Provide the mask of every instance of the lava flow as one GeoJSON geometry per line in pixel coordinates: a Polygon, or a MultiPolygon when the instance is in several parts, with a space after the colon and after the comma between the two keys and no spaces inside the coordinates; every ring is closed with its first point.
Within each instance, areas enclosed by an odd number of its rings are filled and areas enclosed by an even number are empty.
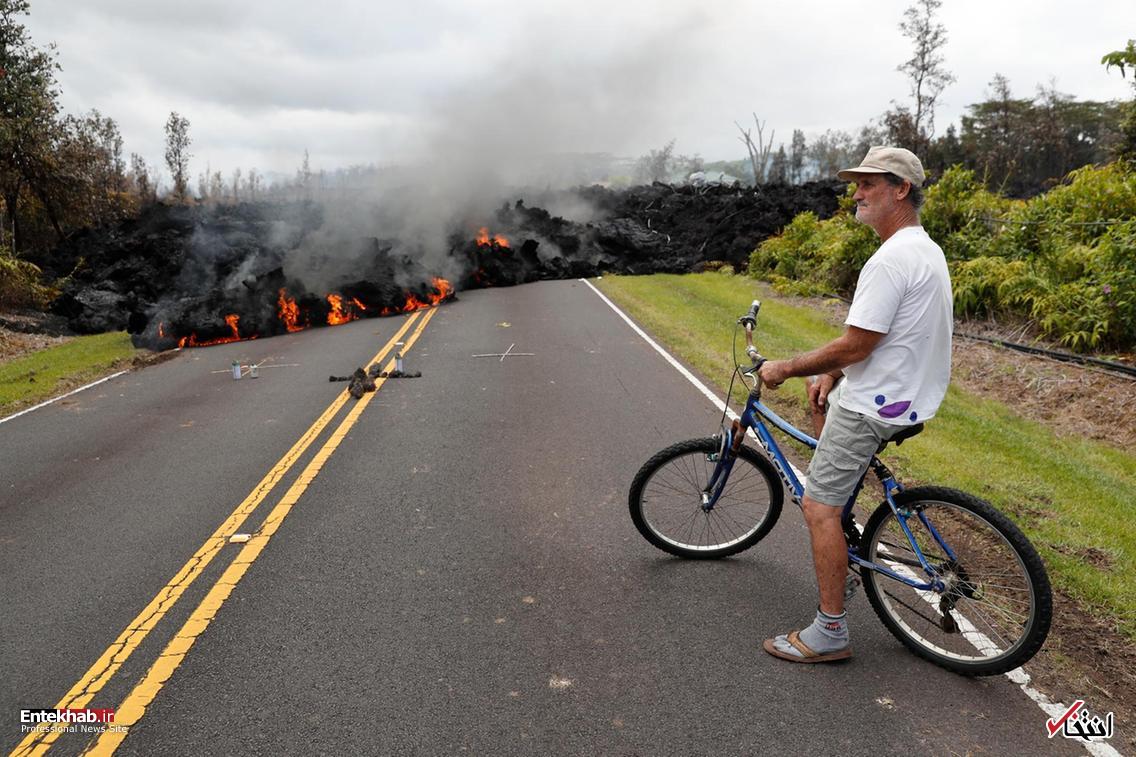
{"type": "MultiPolygon", "coordinates": [[[[327,299],[331,307],[327,317],[327,323],[332,326],[339,325],[358,319],[359,315],[351,310],[350,304],[345,307],[342,296],[335,294],[328,294],[327,299]]],[[[355,298],[353,302],[365,310],[366,308],[355,298]]]]}
{"type": "Polygon", "coordinates": [[[241,317],[237,314],[230,314],[223,317],[232,332],[232,336],[203,341],[197,341],[196,331],[187,337],[183,337],[178,340],[178,348],[193,347],[202,347],[230,343],[247,339],[256,339],[257,335],[245,337],[240,336],[238,329],[238,323],[241,317]]]}
{"type": "Polygon", "coordinates": [[[432,282],[435,292],[425,294],[425,301],[412,292],[407,292],[404,304],[400,308],[385,307],[380,314],[384,316],[400,313],[406,313],[438,305],[452,296],[454,291],[453,285],[445,279],[440,277],[433,277],[432,282]]]}
{"type": "Polygon", "coordinates": [[[494,235],[491,240],[488,227],[483,226],[479,229],[476,241],[479,246],[495,246],[508,248],[510,246],[507,238],[500,234],[494,235]]]}
{"type": "Polygon", "coordinates": [[[294,298],[289,298],[284,288],[279,289],[278,306],[279,307],[278,314],[280,321],[284,323],[286,330],[290,333],[303,330],[304,326],[299,325],[299,309],[294,298]]]}

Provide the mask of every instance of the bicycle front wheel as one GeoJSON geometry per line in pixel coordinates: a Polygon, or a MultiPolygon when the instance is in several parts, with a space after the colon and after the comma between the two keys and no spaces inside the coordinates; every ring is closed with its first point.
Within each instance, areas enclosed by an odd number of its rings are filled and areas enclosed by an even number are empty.
{"type": "MultiPolygon", "coordinates": [[[[987,503],[964,492],[940,487],[922,487],[906,490],[894,499],[898,509],[911,513],[906,522],[921,552],[946,587],[942,592],[921,591],[876,571],[861,569],[866,596],[885,626],[914,653],[950,670],[967,675],[991,675],[1007,672],[1025,663],[1040,649],[1048,633],[1052,615],[1051,589],[1043,563],[1033,546],[1013,523],[987,503]]],[[[923,583],[928,577],[891,507],[885,501],[873,514],[863,530],[860,553],[868,560],[923,583]]]]}
{"type": "Polygon", "coordinates": [[[644,464],[634,478],[629,495],[630,515],[637,529],[652,544],[668,553],[689,558],[718,558],[742,552],[763,538],[775,524],[781,512],[783,497],[782,483],[769,460],[749,447],[742,446],[718,501],[710,512],[702,509],[702,492],[714,471],[720,442],[713,437],[680,442],[659,452],[644,464]]]}

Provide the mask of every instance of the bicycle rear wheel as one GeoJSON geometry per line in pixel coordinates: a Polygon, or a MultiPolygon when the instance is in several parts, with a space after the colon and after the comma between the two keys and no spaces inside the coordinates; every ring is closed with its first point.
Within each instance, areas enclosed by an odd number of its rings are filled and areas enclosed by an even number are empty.
{"type": "MultiPolygon", "coordinates": [[[[991,675],[1007,672],[1025,663],[1040,649],[1048,633],[1052,615],[1052,597],[1048,577],[1038,553],[1018,528],[989,504],[964,492],[940,487],[923,487],[905,490],[895,498],[896,506],[913,514],[906,522],[922,553],[947,586],[943,592],[920,591],[876,571],[861,569],[866,596],[883,623],[899,640],[918,655],[952,671],[968,675],[991,675]],[[917,514],[922,514],[954,554],[952,560],[917,514]]],[[[927,576],[891,507],[885,502],[872,514],[862,533],[860,552],[866,559],[923,582],[927,576]]]]}
{"type": "Polygon", "coordinates": [[[711,458],[719,452],[720,442],[712,437],[681,442],[659,452],[644,464],[634,478],[629,495],[630,514],[637,529],[652,544],[668,553],[689,558],[718,558],[742,552],[763,538],[775,524],[781,512],[783,497],[782,483],[769,460],[749,447],[742,446],[721,496],[711,511],[707,512],[702,509],[702,492],[715,469],[716,461],[711,458]]]}

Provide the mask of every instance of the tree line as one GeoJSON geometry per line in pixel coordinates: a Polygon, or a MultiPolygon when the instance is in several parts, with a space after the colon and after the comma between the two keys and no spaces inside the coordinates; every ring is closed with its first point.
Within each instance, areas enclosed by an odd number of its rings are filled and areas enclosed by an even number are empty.
{"type": "Polygon", "coordinates": [[[227,177],[208,168],[197,177],[197,197],[191,193],[189,165],[191,142],[189,119],[173,111],[165,125],[165,163],[174,184],[166,193],[158,168],[148,164],[140,153],[125,154],[123,138],[114,119],[95,110],[79,116],[62,113],[57,75],[60,69],[54,45],[37,47],[22,21],[29,13],[29,0],[0,0],[0,255],[43,256],[73,230],[113,223],[134,215],[161,197],[174,202],[229,203],[270,197],[295,199],[309,195],[315,180],[306,151],[296,178],[269,189],[257,169],[236,169],[227,177]]]}
{"type": "MultiPolygon", "coordinates": [[[[910,96],[855,132],[832,130],[809,138],[798,128],[774,149],[774,132],[754,113],[755,132],[738,125],[749,159],[712,163],[676,153],[674,141],[622,166],[632,182],[670,181],[699,170],[726,172],[755,182],[796,183],[833,177],[839,169],[856,163],[872,144],[897,144],[917,151],[933,178],[955,164],[971,170],[989,187],[1015,197],[1029,197],[1056,183],[1077,166],[1102,163],[1116,156],[1136,156],[1136,103],[1080,101],[1050,86],[1039,86],[1033,96],[1016,96],[1004,75],[994,75],[985,100],[969,106],[959,125],[950,124],[942,134],[936,133],[935,118],[939,95],[955,80],[945,64],[946,29],[935,19],[942,0],[917,0],[904,14],[898,30],[912,42],[911,56],[896,67],[908,79],[910,96]]],[[[96,110],[78,116],[61,113],[55,47],[36,47],[21,19],[29,13],[29,0],[0,0],[0,253],[38,256],[46,253],[72,230],[116,222],[161,199],[174,202],[217,204],[270,199],[308,199],[357,186],[362,175],[374,175],[376,167],[358,166],[329,173],[312,171],[307,151],[293,178],[269,182],[254,168],[225,173],[208,165],[194,178],[189,171],[192,143],[189,118],[172,111],[165,125],[165,164],[174,185],[166,192],[159,170],[137,153],[126,154],[116,121],[96,110]]],[[[1130,47],[1106,55],[1102,62],[1126,75],[1136,54],[1130,47]]]]}
{"type": "MultiPolygon", "coordinates": [[[[704,164],[696,157],[674,155],[673,143],[640,159],[641,175],[675,177],[691,166],[730,173],[756,183],[797,183],[834,177],[838,170],[858,163],[871,146],[885,144],[907,147],[919,155],[931,178],[941,176],[950,166],[961,166],[975,173],[987,187],[1012,197],[1029,198],[1061,182],[1075,168],[1136,155],[1136,102],[1079,100],[1058,90],[1054,84],[1039,84],[1031,96],[1016,95],[1005,75],[994,73],[983,101],[968,106],[958,125],[951,123],[939,134],[935,122],[940,96],[956,79],[946,66],[947,28],[936,19],[942,0],[918,0],[906,10],[897,28],[911,42],[911,55],[896,67],[907,81],[909,100],[898,102],[855,132],[832,129],[808,139],[801,129],[792,130],[790,140],[773,147],[775,130],[766,134],[766,122],[753,113],[756,130],[736,124],[749,158],[704,164]]],[[[1106,54],[1102,62],[1109,68],[1116,67],[1124,74],[1131,69],[1132,42],[1127,49],[1106,54]]]]}

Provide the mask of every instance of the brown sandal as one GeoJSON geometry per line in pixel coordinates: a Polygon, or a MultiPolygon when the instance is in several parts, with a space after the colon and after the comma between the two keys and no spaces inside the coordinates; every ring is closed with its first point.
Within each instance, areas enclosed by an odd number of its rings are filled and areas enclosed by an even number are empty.
{"type": "Polygon", "coordinates": [[[792,631],[787,636],[787,641],[800,652],[802,656],[797,656],[778,650],[774,644],[775,639],[766,639],[763,643],[764,650],[771,655],[788,661],[800,663],[817,663],[843,660],[851,657],[851,651],[850,647],[823,654],[817,653],[800,640],[798,631],[792,631]]]}

